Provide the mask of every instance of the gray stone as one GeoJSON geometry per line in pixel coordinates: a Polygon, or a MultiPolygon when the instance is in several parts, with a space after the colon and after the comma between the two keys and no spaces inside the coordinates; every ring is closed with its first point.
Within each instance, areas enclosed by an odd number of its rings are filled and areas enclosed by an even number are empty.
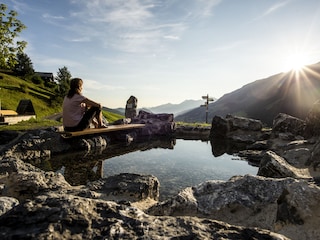
{"type": "Polygon", "coordinates": [[[315,136],[319,136],[320,134],[320,100],[316,101],[318,102],[315,102],[312,108],[309,112],[305,120],[306,121],[306,125],[304,135],[306,138],[310,138],[315,136]]]}
{"type": "Polygon", "coordinates": [[[19,203],[20,202],[16,199],[11,197],[1,196],[0,197],[0,216],[12,209],[14,207],[18,205],[19,203]]]}
{"type": "Polygon", "coordinates": [[[63,194],[50,193],[38,196],[33,200],[27,201],[12,209],[11,213],[0,217],[0,239],[111,239],[212,239],[273,239],[284,240],[289,239],[284,236],[267,230],[237,226],[233,226],[229,224],[214,220],[192,217],[151,216],[134,207],[118,204],[114,202],[78,197],[63,194]]]}
{"type": "Polygon", "coordinates": [[[310,149],[306,148],[294,148],[296,149],[291,149],[284,152],[283,157],[288,163],[295,167],[300,168],[306,168],[306,167],[311,156],[311,152],[310,149]]]}
{"type": "Polygon", "coordinates": [[[252,227],[256,227],[266,229],[280,233],[292,239],[320,239],[320,231],[317,224],[319,221],[319,212],[320,188],[313,184],[303,180],[298,180],[291,178],[286,178],[278,179],[247,175],[234,177],[227,181],[208,181],[193,187],[185,189],[176,196],[158,204],[150,208],[148,213],[155,215],[184,216],[195,216],[219,220],[231,224],[252,227]]]}
{"type": "Polygon", "coordinates": [[[306,169],[297,168],[291,165],[282,157],[271,151],[267,151],[264,155],[264,156],[260,164],[260,166],[257,175],[261,176],[279,178],[291,177],[294,178],[301,178],[310,179],[311,177],[309,171],[305,168],[306,169]]]}
{"type": "Polygon", "coordinates": [[[159,190],[160,184],[157,178],[153,176],[149,175],[143,175],[135,174],[123,173],[93,182],[87,184],[89,189],[90,190],[100,194],[99,198],[107,200],[120,201],[139,201],[148,199],[159,200],[159,190]]]}
{"type": "Polygon", "coordinates": [[[294,136],[297,135],[301,135],[301,137],[304,133],[306,125],[306,123],[305,121],[295,117],[283,113],[279,113],[275,118],[273,122],[272,132],[275,134],[284,133],[290,133],[294,136]]]}

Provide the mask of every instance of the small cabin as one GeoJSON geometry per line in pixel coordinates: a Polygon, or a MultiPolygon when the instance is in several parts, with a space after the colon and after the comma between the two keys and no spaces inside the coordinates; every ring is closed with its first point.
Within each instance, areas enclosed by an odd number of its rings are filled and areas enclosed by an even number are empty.
{"type": "Polygon", "coordinates": [[[0,110],[0,125],[8,125],[15,124],[21,121],[26,121],[32,118],[36,118],[36,116],[34,108],[31,100],[27,99],[22,99],[19,103],[16,111],[10,110],[0,110]]]}
{"type": "Polygon", "coordinates": [[[41,77],[41,79],[45,81],[46,82],[54,82],[54,78],[53,73],[47,72],[34,72],[37,74],[41,77]]]}

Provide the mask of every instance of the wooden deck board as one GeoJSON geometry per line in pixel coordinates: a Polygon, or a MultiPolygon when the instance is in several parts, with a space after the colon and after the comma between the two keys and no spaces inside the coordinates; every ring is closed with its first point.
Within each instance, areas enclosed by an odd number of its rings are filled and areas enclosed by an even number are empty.
{"type": "Polygon", "coordinates": [[[102,133],[112,132],[125,130],[132,129],[141,128],[145,126],[145,124],[122,124],[120,125],[110,125],[106,128],[91,128],[81,131],[70,132],[64,131],[65,132],[60,132],[62,137],[65,138],[70,138],[79,136],[95,134],[102,133]]]}

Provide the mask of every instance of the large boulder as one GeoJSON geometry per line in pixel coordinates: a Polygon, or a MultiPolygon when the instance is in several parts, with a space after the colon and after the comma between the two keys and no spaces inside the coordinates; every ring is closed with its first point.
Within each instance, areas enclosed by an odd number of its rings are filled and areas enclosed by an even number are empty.
{"type": "Polygon", "coordinates": [[[210,138],[214,140],[217,139],[221,140],[222,139],[228,139],[236,142],[247,143],[245,144],[253,143],[260,140],[264,140],[269,137],[269,133],[265,131],[262,131],[263,123],[259,120],[242,117],[227,115],[225,119],[219,116],[215,116],[212,121],[212,125],[210,133],[210,138]]]}
{"type": "Polygon", "coordinates": [[[298,135],[302,136],[304,133],[306,125],[305,121],[295,117],[283,113],[279,113],[275,118],[273,121],[272,133],[276,134],[283,133],[291,134],[294,136],[298,135]]]}
{"type": "Polygon", "coordinates": [[[108,239],[112,240],[121,239],[238,239],[287,240],[285,236],[261,229],[238,226],[233,226],[229,224],[214,220],[194,217],[189,217],[151,216],[134,207],[113,202],[54,193],[47,194],[38,196],[15,207],[7,214],[0,216],[0,239],[108,239]]]}
{"type": "Polygon", "coordinates": [[[263,228],[283,234],[292,239],[320,239],[320,231],[316,223],[320,220],[319,216],[320,198],[320,188],[313,184],[303,180],[298,180],[291,178],[286,178],[278,179],[247,175],[245,176],[236,176],[227,181],[207,181],[196,186],[185,189],[175,196],[150,208],[148,213],[155,215],[186,216],[196,216],[214,219],[237,225],[263,228]]]}
{"type": "Polygon", "coordinates": [[[127,100],[125,110],[125,116],[126,118],[130,118],[131,119],[136,117],[137,115],[137,105],[138,99],[136,97],[132,96],[129,96],[131,97],[127,100]]]}
{"type": "Polygon", "coordinates": [[[176,128],[176,126],[174,120],[174,115],[165,113],[159,114],[155,114],[140,110],[138,115],[133,119],[132,118],[132,123],[138,123],[145,124],[144,128],[138,130],[139,134],[137,135],[144,137],[149,136],[147,137],[158,136],[162,136],[166,135],[169,136],[173,134],[176,128]]]}
{"type": "Polygon", "coordinates": [[[260,164],[259,169],[257,175],[266,177],[283,178],[287,177],[311,179],[311,177],[308,169],[298,168],[295,167],[290,164],[282,157],[271,151],[267,151],[264,155],[260,164]]]}

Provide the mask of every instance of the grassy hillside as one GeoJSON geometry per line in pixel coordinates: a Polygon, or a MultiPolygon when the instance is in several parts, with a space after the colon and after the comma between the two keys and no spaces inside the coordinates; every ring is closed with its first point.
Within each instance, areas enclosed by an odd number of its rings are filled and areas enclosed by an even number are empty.
{"type": "MultiPolygon", "coordinates": [[[[30,123],[24,125],[31,125],[33,124],[45,126],[50,125],[56,125],[60,123],[58,122],[45,120],[46,117],[62,112],[62,108],[61,103],[57,104],[54,100],[56,95],[53,89],[48,88],[41,85],[37,85],[31,82],[0,72],[0,93],[1,109],[8,110],[16,110],[21,99],[30,99],[36,112],[37,120],[30,121],[30,123]]],[[[107,120],[111,123],[116,120],[123,118],[123,116],[119,114],[107,111],[103,111],[103,115],[107,118],[107,120]]],[[[0,129],[2,131],[3,126],[0,129]]]]}
{"type": "Polygon", "coordinates": [[[31,82],[12,76],[0,72],[0,91],[1,109],[16,110],[19,103],[21,99],[29,99],[32,101],[36,114],[37,118],[41,118],[61,111],[61,106],[52,106],[50,103],[52,98],[54,98],[55,94],[52,90],[39,85],[36,85],[31,82]]]}

